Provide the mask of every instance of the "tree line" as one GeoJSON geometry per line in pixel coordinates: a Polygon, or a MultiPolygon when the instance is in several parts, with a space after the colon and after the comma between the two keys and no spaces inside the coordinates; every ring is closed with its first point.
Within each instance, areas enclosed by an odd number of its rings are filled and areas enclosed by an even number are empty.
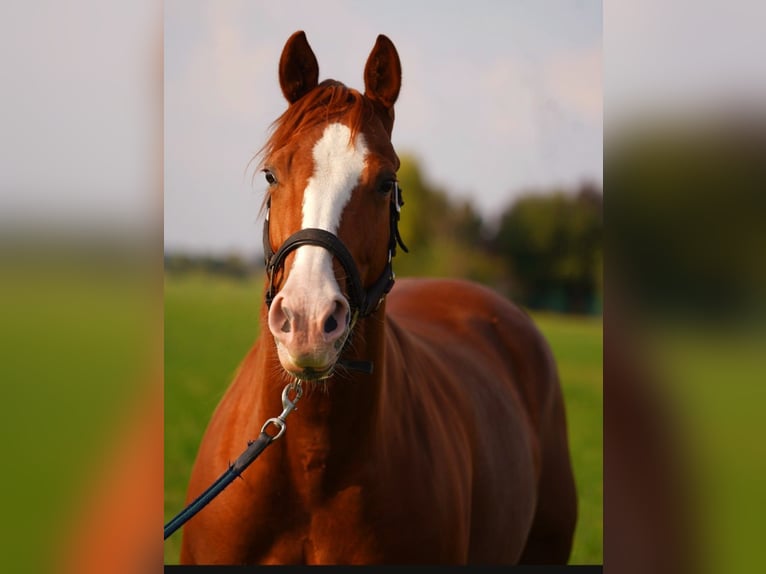
{"type": "MultiPolygon", "coordinates": [[[[410,252],[398,254],[394,265],[398,277],[414,276],[462,277],[484,283],[520,304],[531,309],[579,313],[600,313],[602,297],[602,244],[603,226],[601,190],[590,184],[584,184],[575,189],[534,190],[520,195],[503,210],[496,221],[485,221],[470,201],[454,199],[444,190],[426,181],[417,159],[403,154],[398,176],[405,203],[401,213],[400,232],[410,252]]],[[[261,255],[250,260],[237,255],[223,257],[180,254],[165,254],[165,268],[170,272],[198,271],[244,279],[263,270],[261,255]]]]}
{"type": "Polygon", "coordinates": [[[427,182],[416,160],[404,155],[398,175],[405,203],[399,228],[412,253],[396,259],[396,268],[399,275],[419,275],[463,277],[487,284],[520,304],[531,309],[578,313],[600,313],[602,308],[603,195],[600,189],[588,182],[571,189],[531,190],[521,194],[503,209],[496,220],[487,221],[479,214],[470,201],[450,199],[446,191],[427,182]]]}

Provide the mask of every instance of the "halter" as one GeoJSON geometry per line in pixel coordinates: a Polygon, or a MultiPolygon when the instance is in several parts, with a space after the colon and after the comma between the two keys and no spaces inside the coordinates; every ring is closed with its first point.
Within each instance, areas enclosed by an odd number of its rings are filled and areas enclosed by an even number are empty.
{"type": "Polygon", "coordinates": [[[270,197],[267,203],[267,210],[263,230],[263,248],[269,283],[265,295],[265,300],[269,309],[276,294],[274,279],[276,271],[283,267],[285,259],[290,252],[304,245],[314,245],[327,249],[340,263],[348,276],[348,298],[351,309],[352,317],[367,317],[376,311],[387,294],[394,285],[395,275],[392,265],[392,260],[396,253],[397,243],[405,252],[409,252],[400,236],[398,228],[401,207],[404,203],[398,182],[394,182],[394,190],[390,204],[390,230],[388,254],[386,267],[376,281],[367,290],[363,286],[358,269],[352,255],[343,243],[335,234],[319,228],[310,228],[302,229],[288,237],[275,253],[271,248],[269,231],[270,197]]]}

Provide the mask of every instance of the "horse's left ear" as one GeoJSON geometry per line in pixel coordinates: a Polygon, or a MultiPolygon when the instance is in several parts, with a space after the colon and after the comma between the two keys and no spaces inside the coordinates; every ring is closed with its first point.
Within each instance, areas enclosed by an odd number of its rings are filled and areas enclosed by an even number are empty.
{"type": "Polygon", "coordinates": [[[365,88],[365,96],[380,103],[392,114],[392,108],[399,94],[401,83],[401,67],[399,58],[396,48],[389,38],[383,34],[379,35],[366,63],[364,74],[365,88]]]}

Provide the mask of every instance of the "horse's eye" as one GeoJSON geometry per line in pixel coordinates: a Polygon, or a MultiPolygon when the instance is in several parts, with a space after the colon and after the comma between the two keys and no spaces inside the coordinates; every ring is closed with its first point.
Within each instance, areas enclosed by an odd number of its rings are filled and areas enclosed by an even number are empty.
{"type": "Polygon", "coordinates": [[[386,195],[392,192],[396,183],[396,180],[386,180],[380,184],[378,191],[383,195],[386,195]]]}
{"type": "Polygon", "coordinates": [[[271,171],[267,170],[263,170],[265,175],[265,177],[269,185],[273,185],[277,182],[276,178],[271,171]]]}

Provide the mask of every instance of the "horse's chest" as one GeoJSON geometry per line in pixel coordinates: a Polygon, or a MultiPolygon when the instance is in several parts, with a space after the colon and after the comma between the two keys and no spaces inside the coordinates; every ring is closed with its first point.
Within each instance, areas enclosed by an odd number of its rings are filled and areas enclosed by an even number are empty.
{"type": "Polygon", "coordinates": [[[365,510],[365,491],[360,485],[351,485],[341,490],[321,503],[303,507],[301,524],[276,536],[273,545],[264,562],[271,563],[335,564],[355,564],[380,562],[382,558],[376,539],[375,533],[365,510]]]}
{"type": "Polygon", "coordinates": [[[295,489],[288,513],[297,520],[277,536],[267,557],[260,561],[269,563],[336,564],[427,563],[458,562],[465,559],[468,518],[465,512],[459,512],[466,507],[455,501],[461,497],[455,492],[444,493],[446,498],[437,498],[425,479],[420,482],[390,480],[390,478],[379,474],[373,482],[363,480],[341,488],[325,498],[318,497],[323,488],[312,482],[295,489]]]}

